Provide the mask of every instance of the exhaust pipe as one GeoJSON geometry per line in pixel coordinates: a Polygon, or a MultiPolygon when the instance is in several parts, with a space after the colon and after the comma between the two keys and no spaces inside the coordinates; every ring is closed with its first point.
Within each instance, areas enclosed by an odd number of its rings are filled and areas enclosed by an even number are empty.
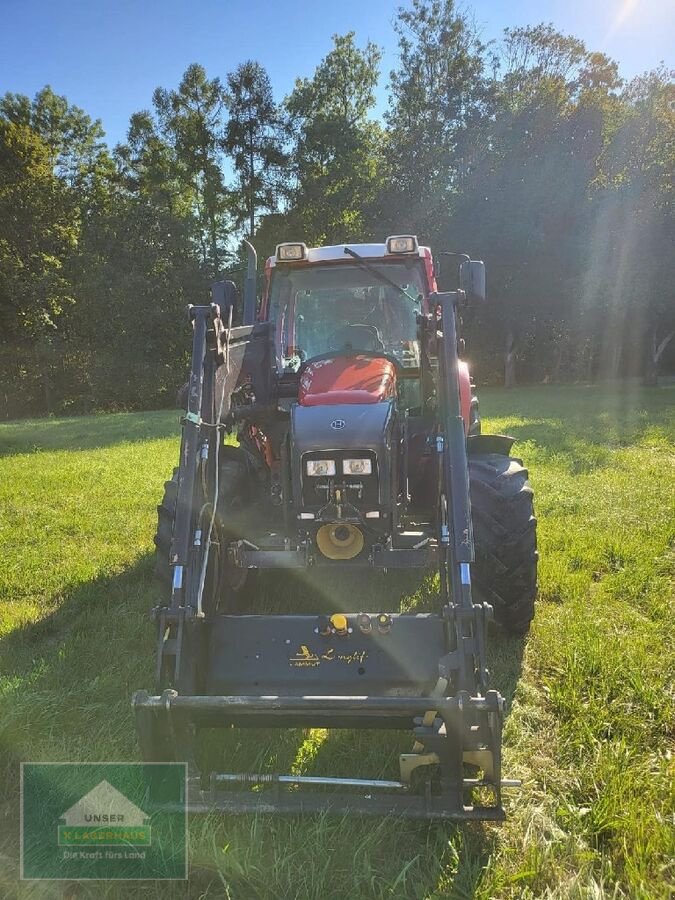
{"type": "Polygon", "coordinates": [[[246,247],[247,255],[247,273],[244,291],[243,318],[243,325],[254,325],[256,317],[256,306],[257,254],[255,249],[251,243],[244,239],[241,243],[246,247]]]}

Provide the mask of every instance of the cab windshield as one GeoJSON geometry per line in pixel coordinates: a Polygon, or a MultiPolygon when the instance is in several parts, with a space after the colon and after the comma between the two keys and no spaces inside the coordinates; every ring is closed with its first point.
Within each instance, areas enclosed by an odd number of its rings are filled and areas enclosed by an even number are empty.
{"type": "Polygon", "coordinates": [[[281,371],[296,371],[304,361],[323,354],[340,350],[382,352],[395,357],[403,367],[419,368],[419,351],[416,316],[420,312],[424,290],[424,277],[421,264],[389,263],[381,264],[368,260],[411,296],[406,296],[392,286],[379,281],[374,274],[356,265],[339,265],[316,267],[296,267],[276,266],[273,272],[270,299],[270,317],[275,323],[278,366],[281,371]]]}

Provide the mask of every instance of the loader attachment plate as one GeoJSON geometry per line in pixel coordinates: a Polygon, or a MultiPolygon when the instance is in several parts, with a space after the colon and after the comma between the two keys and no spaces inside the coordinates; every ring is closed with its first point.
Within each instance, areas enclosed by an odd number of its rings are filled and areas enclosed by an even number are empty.
{"type": "Polygon", "coordinates": [[[212,695],[310,695],[314,694],[402,696],[425,696],[435,687],[438,677],[438,661],[446,651],[445,622],[436,615],[389,615],[386,628],[378,628],[378,613],[367,614],[370,625],[366,633],[359,627],[357,615],[346,615],[347,633],[337,634],[331,631],[325,636],[318,632],[325,626],[317,616],[216,616],[209,627],[208,661],[205,693],[212,695]]]}

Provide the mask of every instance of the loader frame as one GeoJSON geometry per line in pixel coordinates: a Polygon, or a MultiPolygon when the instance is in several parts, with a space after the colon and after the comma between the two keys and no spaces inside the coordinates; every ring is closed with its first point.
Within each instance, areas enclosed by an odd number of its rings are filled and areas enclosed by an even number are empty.
{"type": "MultiPolygon", "coordinates": [[[[502,820],[501,735],[505,701],[497,691],[488,689],[486,635],[491,606],[472,602],[471,567],[474,557],[465,430],[460,407],[458,363],[457,310],[465,301],[464,291],[431,294],[428,313],[418,316],[419,332],[434,345],[438,362],[436,423],[433,431],[438,475],[438,528],[434,543],[406,550],[382,548],[369,559],[374,567],[438,566],[440,581],[437,613],[430,616],[403,616],[390,612],[388,628],[352,639],[357,655],[341,654],[341,638],[320,638],[312,616],[212,615],[202,605],[199,588],[199,562],[203,538],[196,519],[205,472],[208,485],[213,485],[224,424],[217,412],[230,407],[217,394],[227,382],[230,348],[244,331],[223,322],[218,305],[189,307],[193,330],[192,363],[181,447],[177,504],[170,560],[173,575],[170,603],[153,610],[158,627],[156,692],[136,691],[132,701],[143,758],[185,760],[190,768],[188,799],[190,811],[263,812],[318,811],[393,814],[423,819],[502,820]],[[412,753],[401,755],[399,781],[226,773],[198,773],[194,755],[195,733],[200,727],[246,726],[410,729],[414,738],[412,753]],[[247,678],[246,668],[255,648],[263,658],[264,677],[247,678]],[[202,658],[212,658],[215,675],[205,678],[198,668],[202,658]],[[358,652],[369,656],[368,666],[357,668],[358,652]],[[340,668],[321,664],[339,658],[346,664],[340,668]],[[303,648],[299,657],[288,657],[288,649],[303,648]],[[466,765],[478,770],[475,777],[467,775],[466,765]],[[434,646],[437,658],[429,659],[429,648],[434,646]]],[[[312,564],[305,550],[287,545],[267,552],[241,542],[229,549],[239,566],[280,568],[312,564]]]]}

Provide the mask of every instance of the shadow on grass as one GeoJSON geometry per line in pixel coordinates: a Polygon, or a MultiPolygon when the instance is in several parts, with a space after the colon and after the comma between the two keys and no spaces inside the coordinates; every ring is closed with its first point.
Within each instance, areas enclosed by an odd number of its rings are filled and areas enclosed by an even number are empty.
{"type": "MultiPolygon", "coordinates": [[[[156,599],[152,583],[152,561],[149,553],[121,573],[105,574],[67,590],[56,601],[59,605],[36,622],[20,625],[0,639],[0,819],[9,827],[0,829],[0,857],[4,856],[6,876],[12,883],[18,879],[19,809],[20,762],[139,760],[130,705],[132,690],[152,684],[154,638],[147,612],[156,599]]],[[[6,896],[15,896],[13,889],[6,896]]]]}
{"type": "Polygon", "coordinates": [[[305,569],[260,573],[256,589],[256,610],[264,613],[329,614],[340,612],[353,613],[363,611],[372,612],[404,610],[409,611],[413,603],[416,611],[427,611],[425,587],[427,578],[422,570],[413,570],[383,573],[369,570],[342,570],[335,568],[315,566],[305,569]]]}
{"type": "MultiPolygon", "coordinates": [[[[19,761],[139,760],[129,700],[134,689],[153,686],[155,637],[147,612],[157,600],[152,578],[152,557],[148,554],[120,574],[103,575],[66,593],[55,610],[37,622],[19,627],[0,640],[0,672],[3,682],[0,788],[6,821],[18,821],[19,761]]],[[[493,828],[351,818],[348,825],[319,816],[293,817],[282,823],[265,815],[219,821],[216,827],[194,831],[195,874],[188,891],[206,890],[205,896],[222,896],[222,875],[240,897],[292,896],[283,892],[298,880],[294,868],[310,867],[317,858],[358,858],[361,873],[345,883],[346,893],[359,896],[371,882],[379,887],[371,896],[428,896],[436,890],[449,897],[473,897],[494,847],[493,828]],[[259,874],[262,860],[269,864],[268,874],[285,867],[284,875],[259,874]]],[[[398,753],[411,750],[411,733],[332,731],[314,747],[312,733],[298,729],[226,729],[215,737],[220,762],[230,771],[296,772],[373,777],[388,769],[396,776],[398,753]]],[[[321,610],[396,609],[400,603],[416,609],[428,602],[432,587],[415,574],[332,580],[329,586],[309,581],[264,584],[263,602],[276,605],[277,612],[321,610]]],[[[522,642],[492,638],[490,644],[493,684],[510,698],[516,686],[522,642]]],[[[341,897],[338,880],[325,874],[306,895],[341,897]]],[[[18,834],[9,832],[0,844],[0,851],[12,863],[18,856],[18,834]]],[[[124,896],[174,896],[147,886],[124,896]]]]}
{"type": "Polygon", "coordinates": [[[143,413],[119,413],[67,418],[50,418],[0,423],[0,456],[66,450],[87,450],[108,447],[124,442],[138,442],[175,437],[178,442],[180,435],[180,410],[163,410],[143,413]]]}
{"type": "MultiPolygon", "coordinates": [[[[672,386],[654,389],[645,389],[633,384],[622,386],[529,387],[513,390],[486,390],[481,395],[481,412],[488,420],[493,417],[519,420],[505,425],[505,430],[520,442],[532,442],[544,458],[568,456],[571,473],[588,471],[607,464],[612,459],[612,450],[638,443],[650,437],[666,436],[673,431],[675,390],[672,386]]],[[[513,452],[518,455],[518,445],[513,452]]]]}
{"type": "Polygon", "coordinates": [[[20,760],[135,758],[135,742],[129,701],[132,689],[151,683],[154,640],[147,613],[154,600],[151,559],[147,554],[122,573],[101,576],[65,592],[57,607],[38,621],[15,628],[0,639],[0,681],[2,685],[0,773],[4,796],[18,793],[18,765],[20,760]]]}

